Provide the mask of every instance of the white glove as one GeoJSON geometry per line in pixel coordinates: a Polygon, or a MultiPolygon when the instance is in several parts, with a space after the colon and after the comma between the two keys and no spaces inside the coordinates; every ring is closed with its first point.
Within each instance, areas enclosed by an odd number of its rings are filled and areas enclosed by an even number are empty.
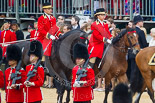
{"type": "Polygon", "coordinates": [[[81,85],[78,81],[75,81],[74,85],[73,83],[73,87],[81,87],[81,85]]]}
{"type": "Polygon", "coordinates": [[[34,86],[35,86],[34,82],[25,81],[24,83],[27,87],[34,86]]]}
{"type": "Polygon", "coordinates": [[[110,44],[113,42],[109,39],[108,38],[106,42],[110,44]]]}
{"type": "Polygon", "coordinates": [[[75,84],[74,82],[73,87],[81,87],[86,83],[88,82],[86,81],[75,81],[75,84]]]}
{"type": "Polygon", "coordinates": [[[55,36],[51,35],[50,38],[50,39],[55,40],[56,39],[55,36]]]}

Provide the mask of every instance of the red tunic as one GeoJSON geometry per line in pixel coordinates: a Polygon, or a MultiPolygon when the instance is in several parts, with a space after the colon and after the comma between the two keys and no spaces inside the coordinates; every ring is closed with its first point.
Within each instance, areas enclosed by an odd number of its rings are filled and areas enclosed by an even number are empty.
{"type": "Polygon", "coordinates": [[[92,48],[93,46],[94,48],[91,55],[90,54],[90,58],[95,57],[102,58],[103,53],[104,49],[104,44],[103,39],[104,37],[110,39],[112,36],[109,31],[108,24],[103,24],[103,27],[102,24],[97,21],[95,21],[91,26],[91,30],[93,30],[93,32],[90,38],[88,48],[88,53],[90,53],[90,51],[92,48]]]}
{"type": "Polygon", "coordinates": [[[1,89],[4,85],[4,76],[2,71],[0,69],[0,87],[1,89]]]}
{"type": "MultiPolygon", "coordinates": [[[[26,95],[26,102],[32,102],[41,101],[43,99],[42,96],[41,89],[39,88],[43,85],[44,81],[44,71],[42,66],[39,66],[38,68],[35,76],[29,79],[31,80],[28,81],[33,82],[34,82],[35,86],[26,87],[25,89],[26,95]]],[[[29,71],[33,69],[34,65],[29,65],[27,66],[26,67],[26,73],[27,75],[29,71]]]]}
{"type": "MultiPolygon", "coordinates": [[[[11,30],[4,30],[1,32],[0,43],[3,43],[15,41],[17,40],[15,32],[9,31],[11,30]]],[[[2,47],[3,53],[3,57],[6,51],[7,45],[9,44],[2,44],[0,46],[2,47]]],[[[6,55],[5,56],[6,58],[6,55]]]]}
{"type": "Polygon", "coordinates": [[[38,30],[35,30],[31,31],[30,36],[30,38],[31,40],[29,41],[36,40],[39,34],[38,30]],[[36,38],[34,39],[31,38],[36,38]]]}
{"type": "Polygon", "coordinates": [[[25,82],[26,76],[25,70],[23,68],[20,70],[21,74],[17,76],[21,76],[21,79],[16,81],[16,84],[21,84],[19,90],[15,89],[8,89],[8,86],[9,88],[12,84],[12,80],[10,78],[11,74],[14,73],[15,73],[15,68],[10,68],[10,67],[6,69],[5,72],[5,78],[6,86],[5,90],[6,94],[6,102],[17,102],[15,103],[20,102],[24,102],[24,95],[23,91],[24,85],[23,83],[25,82]]]}
{"type": "Polygon", "coordinates": [[[76,75],[76,74],[78,70],[78,69],[82,69],[78,67],[80,66],[75,66],[72,71],[72,83],[73,97],[74,101],[89,101],[93,99],[93,90],[91,86],[93,86],[95,83],[95,77],[94,72],[92,68],[89,68],[85,69],[87,70],[87,76],[86,77],[82,77],[80,81],[87,81],[87,83],[83,85],[85,86],[83,87],[73,87],[73,85],[77,76],[76,75]]]}
{"type": "Polygon", "coordinates": [[[56,25],[56,21],[55,17],[51,16],[50,19],[44,14],[42,16],[38,18],[38,27],[39,35],[37,40],[38,40],[42,43],[43,47],[43,50],[45,50],[46,46],[47,48],[47,49],[44,53],[44,55],[49,56],[51,56],[51,47],[52,43],[50,39],[46,39],[48,38],[46,37],[48,33],[52,35],[56,36],[57,39],[60,33],[61,33],[59,29],[56,25]],[[49,44],[50,44],[48,47],[47,46],[49,44]]]}

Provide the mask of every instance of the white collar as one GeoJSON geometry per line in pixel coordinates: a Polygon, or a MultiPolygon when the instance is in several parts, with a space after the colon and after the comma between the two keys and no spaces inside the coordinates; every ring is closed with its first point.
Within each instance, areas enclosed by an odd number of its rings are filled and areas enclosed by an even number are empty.
{"type": "Polygon", "coordinates": [[[51,15],[48,15],[46,12],[45,14],[50,20],[51,15]]]}
{"type": "Polygon", "coordinates": [[[102,25],[102,27],[104,22],[99,19],[98,20],[102,25]]]}

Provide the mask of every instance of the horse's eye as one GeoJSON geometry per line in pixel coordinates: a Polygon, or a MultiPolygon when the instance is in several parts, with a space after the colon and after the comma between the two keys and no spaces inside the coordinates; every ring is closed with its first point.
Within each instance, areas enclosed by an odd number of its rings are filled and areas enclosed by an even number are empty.
{"type": "Polygon", "coordinates": [[[129,39],[133,39],[133,37],[131,36],[129,36],[129,39]]]}

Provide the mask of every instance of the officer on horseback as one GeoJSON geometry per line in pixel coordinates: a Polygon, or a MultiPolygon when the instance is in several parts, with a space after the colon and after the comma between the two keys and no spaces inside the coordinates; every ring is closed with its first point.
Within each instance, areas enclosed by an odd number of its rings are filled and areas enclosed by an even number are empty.
{"type": "Polygon", "coordinates": [[[90,62],[93,69],[93,66],[97,58],[101,59],[103,54],[104,48],[104,44],[107,43],[111,43],[111,40],[110,40],[112,36],[109,31],[108,24],[104,23],[104,19],[106,18],[106,13],[104,8],[99,8],[98,10],[97,8],[95,15],[94,15],[96,19],[96,20],[91,26],[91,30],[93,30],[93,32],[90,38],[88,48],[88,53],[90,53],[92,47],[94,47],[94,49],[90,57],[90,62]]]}
{"type": "Polygon", "coordinates": [[[38,28],[39,34],[37,40],[38,40],[42,43],[43,47],[43,50],[45,50],[44,55],[47,56],[51,56],[51,49],[52,41],[50,40],[54,40],[59,37],[60,33],[61,33],[59,29],[56,25],[56,18],[51,15],[52,13],[52,8],[51,3],[45,3],[44,2],[43,7],[44,14],[38,18],[38,28]]]}

